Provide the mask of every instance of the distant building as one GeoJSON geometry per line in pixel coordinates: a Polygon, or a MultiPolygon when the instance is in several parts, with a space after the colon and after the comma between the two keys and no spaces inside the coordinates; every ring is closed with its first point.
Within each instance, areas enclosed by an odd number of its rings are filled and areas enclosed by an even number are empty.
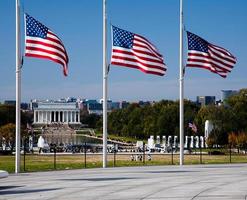
{"type": "Polygon", "coordinates": [[[35,98],[34,100],[31,100],[30,103],[30,110],[32,110],[32,111],[36,108],[38,107],[38,102],[35,98]]]}
{"type": "Polygon", "coordinates": [[[15,106],[16,105],[16,101],[14,100],[5,100],[4,103],[6,105],[10,105],[15,106]]]}
{"type": "Polygon", "coordinates": [[[151,104],[149,101],[139,101],[138,104],[143,107],[151,104]]]}
{"type": "Polygon", "coordinates": [[[102,104],[97,101],[98,100],[90,99],[84,99],[80,104],[81,106],[79,107],[83,110],[86,110],[89,114],[93,114],[102,115],[103,111],[103,109],[102,104]]]}
{"type": "MultiPolygon", "coordinates": [[[[66,102],[77,102],[77,98],[73,97],[68,97],[67,99],[66,97],[66,102]]],[[[64,101],[64,99],[61,99],[61,101],[64,101]]]]}
{"type": "Polygon", "coordinates": [[[235,90],[221,90],[221,100],[224,104],[226,100],[230,97],[234,95],[238,94],[239,91],[235,90]]]}
{"type": "Polygon", "coordinates": [[[202,106],[209,105],[214,105],[215,103],[215,96],[197,96],[197,104],[202,106]]]}
{"type": "Polygon", "coordinates": [[[89,114],[93,114],[102,115],[103,113],[103,105],[97,102],[95,103],[91,103],[87,104],[87,110],[89,114]]]}
{"type": "Polygon", "coordinates": [[[127,107],[131,104],[129,102],[125,101],[121,101],[120,104],[120,109],[128,108],[127,107]]]}
{"type": "MultiPolygon", "coordinates": [[[[4,103],[6,105],[16,106],[16,101],[14,100],[5,100],[4,103]]],[[[29,110],[30,108],[29,109],[29,104],[27,103],[21,103],[20,108],[23,110],[29,110]]]]}
{"type": "Polygon", "coordinates": [[[120,109],[120,102],[110,102],[112,103],[108,103],[108,109],[111,110],[115,110],[120,109]]]}
{"type": "Polygon", "coordinates": [[[80,124],[80,110],[77,102],[57,101],[50,101],[46,100],[48,101],[35,101],[35,104],[32,104],[32,108],[34,112],[34,120],[33,124],[46,124],[57,123],[76,124],[80,124]]]}

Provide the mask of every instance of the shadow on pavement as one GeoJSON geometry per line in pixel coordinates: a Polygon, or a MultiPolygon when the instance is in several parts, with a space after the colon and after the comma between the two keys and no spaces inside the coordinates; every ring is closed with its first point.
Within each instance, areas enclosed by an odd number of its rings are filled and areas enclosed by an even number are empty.
{"type": "Polygon", "coordinates": [[[83,178],[79,179],[81,178],[71,179],[60,179],[58,180],[65,181],[111,181],[124,180],[135,179],[137,178],[133,178],[119,177],[114,177],[110,178],[105,177],[101,178],[83,178]]]}
{"type": "Polygon", "coordinates": [[[174,173],[186,173],[197,172],[199,171],[181,171],[183,170],[179,171],[178,170],[174,171],[148,171],[143,173],[169,173],[167,174],[174,173]]]}
{"type": "Polygon", "coordinates": [[[1,190],[1,188],[2,188],[4,187],[0,187],[0,195],[19,194],[34,193],[42,192],[46,192],[50,191],[59,190],[63,188],[57,188],[41,189],[31,189],[27,190],[29,189],[25,190],[26,189],[18,190],[11,190],[12,189],[8,187],[13,187],[11,188],[19,187],[23,187],[21,186],[7,186],[7,188],[1,190]],[[6,190],[9,189],[10,189],[10,190],[6,190]]]}
{"type": "Polygon", "coordinates": [[[22,187],[24,186],[0,186],[0,193],[1,195],[1,190],[6,190],[14,188],[22,187]]]}

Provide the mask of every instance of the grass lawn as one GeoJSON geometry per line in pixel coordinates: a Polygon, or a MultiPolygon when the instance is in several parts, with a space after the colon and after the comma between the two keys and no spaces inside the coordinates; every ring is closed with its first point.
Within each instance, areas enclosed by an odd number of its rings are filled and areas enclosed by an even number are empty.
{"type": "MultiPolygon", "coordinates": [[[[44,155],[46,154],[39,155],[35,154],[35,155],[29,154],[31,155],[26,155],[25,164],[25,172],[44,171],[53,170],[72,169],[93,168],[98,167],[102,167],[102,154],[87,154],[85,167],[85,159],[84,154],[58,155],[56,157],[56,162],[54,162],[54,155],[44,155]]],[[[115,161],[115,167],[130,166],[156,165],[172,165],[170,164],[179,165],[179,155],[177,154],[173,155],[169,154],[157,154],[151,155],[151,161],[147,161],[147,155],[145,155],[145,163],[142,161],[131,161],[130,156],[132,155],[120,154],[116,154],[115,161]]],[[[217,164],[230,163],[230,155],[214,155],[202,154],[202,164],[217,164]]],[[[0,169],[13,173],[15,169],[15,155],[8,156],[4,156],[0,155],[0,169]]],[[[189,155],[185,154],[184,158],[185,164],[200,164],[200,154],[195,155],[193,154],[189,155]]],[[[240,154],[233,154],[231,157],[231,163],[247,163],[247,155],[240,154]]],[[[113,168],[114,164],[114,158],[113,154],[108,154],[108,166],[113,168]]],[[[24,172],[24,157],[25,156],[21,155],[21,171],[24,172]]]]}

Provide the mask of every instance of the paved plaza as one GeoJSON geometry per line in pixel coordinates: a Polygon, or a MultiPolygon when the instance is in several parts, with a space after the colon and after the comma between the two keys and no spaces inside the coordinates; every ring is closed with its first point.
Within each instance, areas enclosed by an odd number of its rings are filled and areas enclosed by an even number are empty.
{"type": "Polygon", "coordinates": [[[0,199],[13,200],[11,199],[22,200],[38,199],[61,200],[65,199],[68,200],[78,199],[83,200],[147,200],[176,199],[183,200],[192,199],[209,200],[225,199],[223,200],[232,199],[236,200],[238,199],[247,200],[247,164],[232,164],[230,165],[210,165],[174,166],[156,166],[134,167],[88,169],[76,170],[58,171],[31,173],[26,173],[18,175],[10,174],[8,178],[0,179],[0,199]]]}

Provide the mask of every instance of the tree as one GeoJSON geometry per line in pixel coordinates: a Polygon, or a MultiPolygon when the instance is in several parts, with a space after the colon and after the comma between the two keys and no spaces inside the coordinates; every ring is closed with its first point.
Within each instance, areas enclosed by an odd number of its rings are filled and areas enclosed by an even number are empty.
{"type": "Polygon", "coordinates": [[[221,145],[228,144],[228,133],[235,130],[234,125],[234,117],[231,108],[228,108],[224,106],[217,106],[211,105],[209,106],[205,106],[200,109],[197,115],[195,120],[196,122],[199,126],[202,131],[206,120],[208,120],[212,121],[214,128],[211,133],[216,143],[217,144],[221,145]]]}
{"type": "Polygon", "coordinates": [[[6,144],[10,144],[10,145],[12,149],[10,150],[13,150],[15,139],[15,124],[11,123],[4,125],[0,127],[0,139],[2,140],[4,139],[6,143],[6,144]]]}
{"type": "MultiPolygon", "coordinates": [[[[9,123],[15,123],[15,106],[11,105],[7,105],[3,104],[5,105],[0,105],[0,126],[5,125],[9,123]]],[[[33,119],[33,113],[31,112],[25,112],[21,111],[21,124],[25,126],[26,126],[27,123],[32,123],[33,119]]]]}
{"type": "Polygon", "coordinates": [[[214,135],[209,135],[209,136],[206,141],[207,144],[209,148],[212,148],[215,144],[216,146],[216,142],[214,137],[212,136],[214,135]]]}
{"type": "Polygon", "coordinates": [[[203,129],[195,123],[195,119],[196,116],[200,108],[196,103],[186,100],[184,102],[184,122],[185,128],[184,126],[185,131],[185,135],[189,135],[195,134],[191,129],[188,124],[190,123],[194,123],[196,124],[197,128],[197,134],[199,135],[203,135],[204,127],[203,129]]]}
{"type": "Polygon", "coordinates": [[[232,132],[228,134],[228,142],[232,147],[236,147],[237,143],[237,136],[235,132],[232,132]]]}
{"type": "Polygon", "coordinates": [[[80,119],[81,123],[86,125],[90,128],[96,128],[96,125],[100,118],[100,116],[95,114],[91,114],[85,113],[82,115],[81,113],[80,119]]]}
{"type": "Polygon", "coordinates": [[[143,121],[143,136],[144,138],[148,138],[151,135],[156,135],[158,130],[157,127],[157,122],[158,114],[157,114],[155,109],[153,109],[153,107],[149,105],[150,106],[147,106],[143,107],[142,112],[143,112],[142,115],[144,116],[143,121]]]}
{"type": "Polygon", "coordinates": [[[172,135],[178,135],[179,119],[179,108],[178,103],[173,103],[165,106],[164,106],[159,114],[158,120],[157,123],[158,135],[167,135],[165,136],[172,135]]]}
{"type": "Polygon", "coordinates": [[[15,106],[9,105],[0,105],[0,126],[10,123],[15,123],[15,106]]]}
{"type": "Polygon", "coordinates": [[[245,132],[242,132],[238,133],[238,134],[236,138],[236,144],[239,149],[246,149],[247,145],[247,134],[245,132]]]}
{"type": "Polygon", "coordinates": [[[134,137],[140,139],[144,138],[143,137],[143,120],[144,116],[142,114],[142,108],[138,107],[135,107],[133,111],[130,113],[129,117],[128,126],[128,130],[129,136],[134,137]]]}
{"type": "Polygon", "coordinates": [[[226,102],[227,102],[227,104],[231,109],[234,117],[234,121],[235,131],[247,131],[247,89],[241,89],[239,93],[236,95],[229,97],[226,102]]]}

